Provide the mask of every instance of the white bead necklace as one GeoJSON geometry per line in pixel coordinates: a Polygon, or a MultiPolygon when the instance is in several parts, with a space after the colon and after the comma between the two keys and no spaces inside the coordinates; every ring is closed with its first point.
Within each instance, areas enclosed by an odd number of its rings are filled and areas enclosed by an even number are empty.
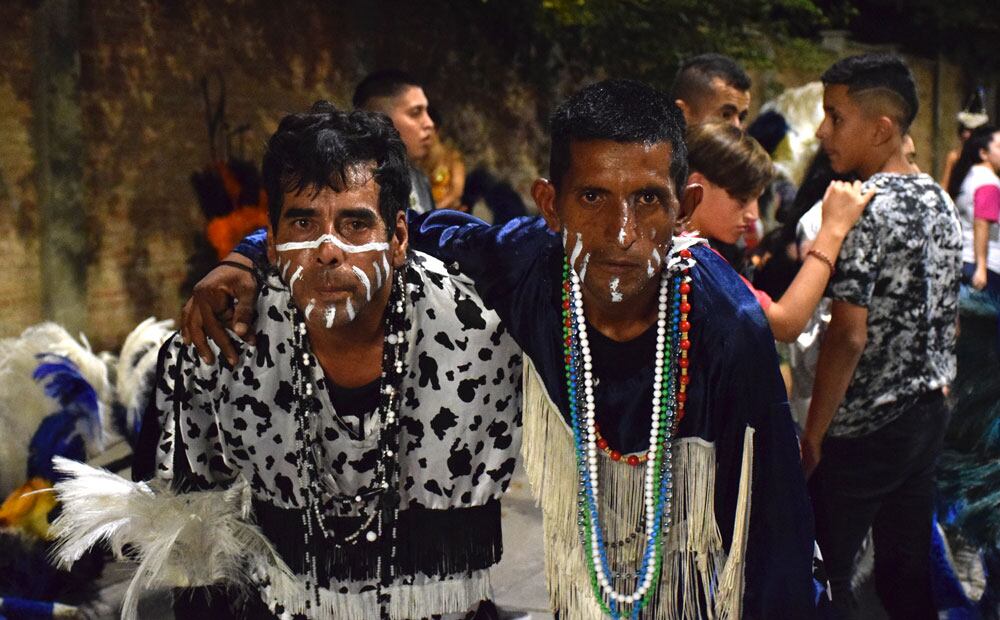
{"type": "MultiPolygon", "coordinates": [[[[647,549],[651,538],[655,537],[654,524],[657,506],[656,469],[655,465],[657,445],[660,438],[659,415],[662,402],[671,386],[663,386],[663,379],[670,278],[664,269],[659,289],[656,346],[653,386],[652,411],[644,485],[645,524],[647,549]]],[[[592,370],[592,359],[587,333],[580,279],[575,270],[570,268],[570,274],[578,342],[583,363],[584,415],[586,434],[585,439],[586,469],[595,502],[599,499],[599,491],[597,433],[595,425],[595,405],[592,370]]],[[[590,552],[601,589],[611,600],[627,604],[632,604],[642,600],[651,587],[656,567],[656,561],[648,561],[638,586],[632,593],[626,594],[615,589],[602,561],[600,545],[597,536],[592,534],[590,538],[590,552]]],[[[671,429],[664,429],[668,434],[671,429]]]]}

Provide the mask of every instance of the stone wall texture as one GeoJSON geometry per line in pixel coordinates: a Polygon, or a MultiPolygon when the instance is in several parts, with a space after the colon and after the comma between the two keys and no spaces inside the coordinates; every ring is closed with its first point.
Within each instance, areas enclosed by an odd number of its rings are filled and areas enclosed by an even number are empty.
{"type": "MultiPolygon", "coordinates": [[[[263,143],[284,113],[301,110],[321,97],[347,107],[354,84],[369,71],[396,65],[424,78],[430,98],[443,115],[443,132],[464,151],[468,168],[480,163],[497,171],[526,196],[531,180],[546,166],[545,118],[555,97],[565,90],[564,78],[553,75],[553,86],[544,93],[519,79],[514,69],[484,40],[475,56],[459,23],[420,10],[421,3],[230,0],[208,3],[194,1],[107,0],[80,4],[80,98],[85,145],[83,209],[79,215],[79,232],[87,240],[86,334],[97,349],[117,349],[124,335],[146,316],[177,318],[182,301],[181,290],[194,237],[205,224],[188,177],[210,161],[200,82],[207,75],[222,75],[226,86],[226,114],[230,126],[248,125],[250,129],[232,144],[233,151],[259,162],[263,143]]],[[[39,213],[33,144],[33,79],[32,24],[37,2],[13,0],[0,4],[0,258],[0,337],[10,336],[45,318],[41,292],[39,213]]],[[[926,108],[914,130],[923,166],[931,166],[930,91],[933,62],[914,62],[926,108]]],[[[962,76],[945,70],[944,148],[950,145],[962,76]]],[[[770,77],[779,85],[794,86],[816,78],[780,70],[770,77]]]]}

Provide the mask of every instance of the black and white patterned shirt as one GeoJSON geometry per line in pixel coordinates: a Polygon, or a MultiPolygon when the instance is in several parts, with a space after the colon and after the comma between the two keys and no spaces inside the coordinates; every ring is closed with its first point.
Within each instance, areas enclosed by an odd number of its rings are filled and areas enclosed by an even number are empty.
{"type": "Polygon", "coordinates": [[[854,437],[869,434],[898,418],[919,396],[947,385],[956,376],[955,343],[962,240],[960,227],[953,201],[929,175],[878,173],[865,182],[865,190],[875,187],[879,190],[841,248],[836,272],[829,287],[830,298],[868,308],[867,343],[845,395],[828,431],[830,437],[854,437]]]}

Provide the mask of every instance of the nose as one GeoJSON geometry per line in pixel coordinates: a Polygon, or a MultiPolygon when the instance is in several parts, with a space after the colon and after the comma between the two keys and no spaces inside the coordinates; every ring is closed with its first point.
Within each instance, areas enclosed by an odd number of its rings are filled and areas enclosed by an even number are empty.
{"type": "Polygon", "coordinates": [[[748,223],[753,223],[759,219],[759,200],[755,198],[747,204],[744,216],[748,223]]]}
{"type": "Polygon", "coordinates": [[[429,114],[425,111],[422,116],[422,122],[423,128],[429,131],[433,129],[435,125],[429,114]]]}
{"type": "Polygon", "coordinates": [[[344,262],[344,252],[334,244],[328,241],[323,241],[315,251],[316,260],[320,265],[335,266],[344,262]]]}
{"type": "Polygon", "coordinates": [[[823,140],[827,137],[828,133],[827,127],[828,121],[825,116],[817,129],[815,135],[819,140],[823,140]]]}
{"type": "Polygon", "coordinates": [[[738,114],[735,114],[731,117],[730,122],[731,124],[738,129],[742,128],[742,120],[738,114]]]}
{"type": "Polygon", "coordinates": [[[637,225],[635,213],[627,201],[621,205],[617,219],[615,234],[617,245],[622,249],[628,249],[637,240],[637,225]]]}

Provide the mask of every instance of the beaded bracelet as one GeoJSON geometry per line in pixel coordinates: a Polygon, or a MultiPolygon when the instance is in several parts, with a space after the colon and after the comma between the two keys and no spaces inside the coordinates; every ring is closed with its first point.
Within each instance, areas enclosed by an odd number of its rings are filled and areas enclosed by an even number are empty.
{"type": "Polygon", "coordinates": [[[827,255],[822,252],[818,250],[811,249],[807,252],[807,256],[812,256],[820,260],[827,265],[830,271],[830,278],[836,273],[836,269],[834,263],[827,255]]]}

